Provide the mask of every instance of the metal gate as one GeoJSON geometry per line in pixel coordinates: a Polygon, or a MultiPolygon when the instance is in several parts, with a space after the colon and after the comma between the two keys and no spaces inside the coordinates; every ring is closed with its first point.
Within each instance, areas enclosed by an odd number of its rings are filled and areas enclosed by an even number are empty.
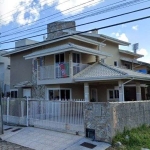
{"type": "Polygon", "coordinates": [[[3,116],[4,122],[9,123],[11,123],[19,125],[31,126],[58,131],[80,134],[84,134],[84,122],[83,117],[84,119],[83,113],[83,109],[84,101],[82,100],[64,101],[66,100],[60,101],[37,100],[25,99],[11,99],[7,98],[2,100],[3,112],[3,116]]]}

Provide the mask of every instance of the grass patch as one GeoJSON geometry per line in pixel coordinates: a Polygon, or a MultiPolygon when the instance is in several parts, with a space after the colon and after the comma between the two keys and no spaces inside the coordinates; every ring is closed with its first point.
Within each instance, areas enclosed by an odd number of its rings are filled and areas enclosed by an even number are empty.
{"type": "Polygon", "coordinates": [[[120,148],[120,149],[127,150],[141,150],[141,148],[146,148],[150,149],[150,126],[142,125],[143,126],[130,130],[126,129],[125,128],[123,133],[118,133],[113,139],[113,146],[116,142],[120,141],[123,144],[124,148],[120,148]],[[130,138],[127,138],[128,137],[130,138]]]}

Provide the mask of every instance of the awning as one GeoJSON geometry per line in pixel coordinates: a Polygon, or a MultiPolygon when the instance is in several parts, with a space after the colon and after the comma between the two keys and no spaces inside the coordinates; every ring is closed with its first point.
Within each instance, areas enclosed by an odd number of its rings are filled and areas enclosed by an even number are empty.
{"type": "Polygon", "coordinates": [[[18,83],[15,85],[14,86],[15,88],[26,87],[32,87],[34,85],[29,81],[24,81],[19,83],[18,83]]]}

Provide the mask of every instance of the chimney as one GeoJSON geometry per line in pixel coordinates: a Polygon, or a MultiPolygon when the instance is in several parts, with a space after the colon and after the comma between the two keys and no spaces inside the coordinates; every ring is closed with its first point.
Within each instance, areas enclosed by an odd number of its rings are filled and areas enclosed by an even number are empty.
{"type": "Polygon", "coordinates": [[[72,30],[76,31],[76,25],[75,21],[60,21],[56,22],[50,23],[47,25],[47,39],[54,39],[64,35],[68,33],[63,32],[63,30],[72,30]]]}
{"type": "Polygon", "coordinates": [[[94,29],[93,31],[92,29],[92,34],[98,34],[98,29],[94,29]]]}

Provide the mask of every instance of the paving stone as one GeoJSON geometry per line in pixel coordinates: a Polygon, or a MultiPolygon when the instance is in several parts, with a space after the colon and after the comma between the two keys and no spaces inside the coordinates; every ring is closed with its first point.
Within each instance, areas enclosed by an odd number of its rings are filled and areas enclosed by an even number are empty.
{"type": "Polygon", "coordinates": [[[34,150],[26,147],[20,146],[20,145],[9,142],[5,141],[0,141],[0,150],[34,150]]]}

